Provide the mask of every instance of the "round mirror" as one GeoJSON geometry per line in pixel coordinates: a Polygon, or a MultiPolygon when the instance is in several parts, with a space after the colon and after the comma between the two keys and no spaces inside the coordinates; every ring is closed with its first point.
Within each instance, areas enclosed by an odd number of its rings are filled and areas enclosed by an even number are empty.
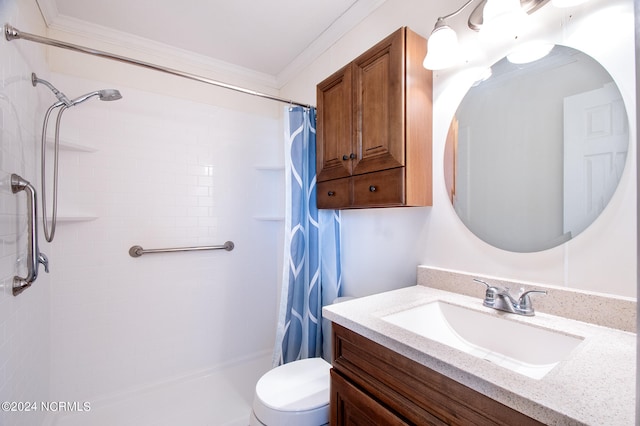
{"type": "Polygon", "coordinates": [[[451,125],[445,148],[445,180],[451,201],[458,216],[475,235],[495,247],[514,252],[533,252],[549,249],[573,238],[589,226],[604,209],[615,191],[626,161],[629,139],[627,115],[620,92],[609,73],[593,58],[572,48],[556,45],[544,58],[525,64],[513,64],[506,57],[492,66],[490,77],[473,84],[459,106],[451,125]]]}

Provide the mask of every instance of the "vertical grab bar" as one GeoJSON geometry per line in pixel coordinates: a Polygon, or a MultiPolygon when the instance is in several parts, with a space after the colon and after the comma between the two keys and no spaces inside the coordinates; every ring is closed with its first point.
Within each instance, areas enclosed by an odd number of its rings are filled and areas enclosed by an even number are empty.
{"type": "Polygon", "coordinates": [[[38,243],[37,216],[37,199],[35,189],[28,181],[16,174],[11,174],[11,189],[14,194],[23,191],[27,191],[27,201],[29,213],[28,229],[27,234],[29,242],[27,258],[28,263],[27,268],[27,276],[23,278],[16,275],[13,280],[13,295],[16,296],[29,287],[37,279],[39,264],[42,263],[47,273],[49,272],[48,263],[48,259],[45,254],[40,253],[38,243]]]}

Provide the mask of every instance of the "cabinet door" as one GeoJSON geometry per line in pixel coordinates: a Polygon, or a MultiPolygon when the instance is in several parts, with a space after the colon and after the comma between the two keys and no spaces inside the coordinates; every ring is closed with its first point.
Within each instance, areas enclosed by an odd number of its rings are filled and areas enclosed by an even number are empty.
{"type": "Polygon", "coordinates": [[[352,105],[352,68],[351,63],[317,85],[317,182],[350,176],[352,172],[352,160],[356,155],[352,146],[352,105]]]}
{"type": "Polygon", "coordinates": [[[356,59],[353,63],[354,98],[356,115],[354,116],[356,155],[353,166],[353,175],[405,166],[405,133],[404,128],[405,106],[405,70],[404,57],[406,28],[401,28],[356,59]]]}
{"type": "Polygon", "coordinates": [[[401,426],[410,425],[400,418],[346,380],[332,369],[331,372],[331,399],[330,403],[331,411],[330,426],[378,426],[382,425],[395,426],[401,426]]]}

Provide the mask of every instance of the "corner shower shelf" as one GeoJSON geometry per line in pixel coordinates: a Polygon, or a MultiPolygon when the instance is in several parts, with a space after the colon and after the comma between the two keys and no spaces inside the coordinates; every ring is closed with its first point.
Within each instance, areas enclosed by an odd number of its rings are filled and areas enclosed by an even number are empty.
{"type": "Polygon", "coordinates": [[[283,212],[284,208],[284,173],[285,169],[284,165],[257,165],[253,167],[258,173],[257,193],[258,195],[254,201],[256,213],[253,217],[256,220],[264,222],[284,222],[284,216],[283,212]]]}
{"type": "MultiPolygon", "coordinates": [[[[94,215],[82,213],[69,213],[65,214],[57,214],[57,223],[70,223],[87,222],[96,220],[98,217],[94,215]]],[[[59,143],[60,150],[80,152],[93,153],[99,151],[95,148],[90,146],[84,145],[62,138],[60,138],[59,143]]],[[[55,144],[54,136],[47,136],[46,143],[47,148],[53,149],[55,144]]],[[[49,225],[52,219],[48,218],[49,225]]],[[[73,207],[69,208],[73,211],[73,207]]]]}
{"type": "MultiPolygon", "coordinates": [[[[57,220],[58,222],[63,223],[86,222],[97,220],[98,218],[97,216],[85,215],[72,215],[66,214],[64,215],[58,215],[57,220]]],[[[51,222],[50,219],[49,222],[51,222]]]]}
{"type": "MultiPolygon", "coordinates": [[[[59,142],[60,149],[69,151],[86,152],[95,152],[99,151],[96,148],[74,142],[67,140],[61,138],[59,142]]],[[[53,137],[47,137],[46,143],[48,148],[53,148],[55,142],[53,137]]]]}

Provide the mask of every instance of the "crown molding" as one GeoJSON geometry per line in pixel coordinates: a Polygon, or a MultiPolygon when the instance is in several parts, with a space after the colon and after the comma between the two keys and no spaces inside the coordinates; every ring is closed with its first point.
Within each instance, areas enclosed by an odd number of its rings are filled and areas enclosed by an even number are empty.
{"type": "Polygon", "coordinates": [[[37,5],[40,11],[47,26],[51,24],[59,14],[56,4],[54,0],[36,0],[37,5]]]}
{"type": "Polygon", "coordinates": [[[386,0],[359,0],[352,5],[344,14],[339,17],[299,55],[276,76],[277,85],[280,89],[299,74],[322,54],[325,52],[339,40],[380,6],[386,2],[386,0]]]}
{"type": "Polygon", "coordinates": [[[224,78],[259,86],[264,89],[279,90],[311,64],[341,38],[387,0],[357,0],[299,55],[276,76],[252,70],[190,51],[174,47],[145,38],[73,18],[60,14],[54,0],[36,0],[48,29],[75,37],[79,37],[112,46],[118,51],[125,49],[134,56],[155,57],[167,62],[179,62],[191,67],[202,69],[211,74],[224,76],[224,78]]]}
{"type": "MultiPolygon", "coordinates": [[[[109,52],[131,57],[132,59],[143,60],[141,57],[147,58],[152,57],[161,59],[158,64],[179,62],[187,67],[201,69],[206,73],[230,80],[224,82],[232,84],[242,83],[260,87],[261,90],[269,88],[271,93],[278,90],[275,76],[259,72],[190,51],[171,46],[145,38],[66,16],[58,14],[54,0],[37,0],[46,23],[49,30],[67,34],[72,37],[78,37],[115,47],[109,52]],[[126,54],[122,52],[123,49],[130,53],[126,54]]],[[[179,70],[188,72],[185,68],[179,70]]],[[[145,60],[149,62],[156,61],[145,60]]]]}

